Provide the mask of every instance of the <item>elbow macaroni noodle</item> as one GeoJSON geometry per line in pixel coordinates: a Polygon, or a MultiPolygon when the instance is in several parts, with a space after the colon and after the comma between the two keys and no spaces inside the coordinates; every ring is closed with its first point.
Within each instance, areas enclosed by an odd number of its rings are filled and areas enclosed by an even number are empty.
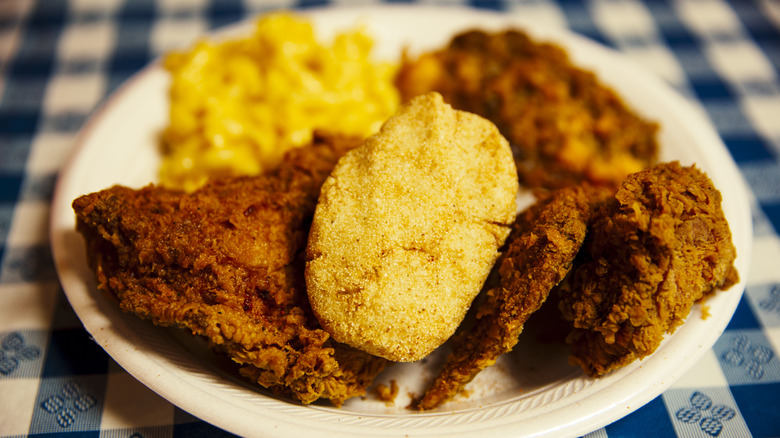
{"type": "Polygon", "coordinates": [[[398,107],[399,98],[393,82],[397,64],[370,60],[373,39],[360,28],[338,33],[328,46],[316,41],[313,27],[308,21],[283,11],[263,16],[257,20],[253,33],[248,37],[217,42],[202,40],[186,51],[169,53],[164,60],[164,66],[171,75],[169,124],[162,134],[163,161],[160,171],[160,183],[168,187],[193,191],[211,177],[231,175],[254,175],[275,167],[288,149],[309,143],[316,128],[348,135],[366,136],[373,134],[398,107]]]}

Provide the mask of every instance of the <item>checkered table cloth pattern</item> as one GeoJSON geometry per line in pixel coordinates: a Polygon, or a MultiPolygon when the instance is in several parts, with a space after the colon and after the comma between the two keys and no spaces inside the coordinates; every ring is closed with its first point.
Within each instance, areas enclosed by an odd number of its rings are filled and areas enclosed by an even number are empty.
{"type": "MultiPolygon", "coordinates": [[[[326,1],[201,0],[0,0],[0,436],[79,434],[86,436],[156,437],[228,434],[171,405],[123,371],[87,334],[67,302],[57,278],[48,241],[47,225],[54,182],[79,130],[93,109],[124,81],[164,51],[185,45],[203,32],[275,8],[301,8],[327,5],[326,1]]],[[[475,1],[469,5],[517,13],[572,30],[617,50],[662,78],[707,113],[752,189],[753,220],[755,240],[747,289],[727,330],[691,373],[638,411],[588,436],[780,437],[780,239],[780,3],[775,0],[646,0],[565,0],[491,1],[475,1]]]]}

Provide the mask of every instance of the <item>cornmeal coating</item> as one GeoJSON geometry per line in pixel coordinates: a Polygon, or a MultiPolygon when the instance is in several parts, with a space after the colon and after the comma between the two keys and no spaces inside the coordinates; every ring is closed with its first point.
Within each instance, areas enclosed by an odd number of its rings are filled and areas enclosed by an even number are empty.
{"type": "Polygon", "coordinates": [[[430,91],[437,91],[455,108],[481,115],[495,123],[514,149],[519,178],[524,186],[553,189],[587,182],[617,188],[627,175],[656,163],[658,148],[656,137],[658,125],[644,118],[625,103],[615,91],[603,83],[593,72],[574,66],[565,50],[554,44],[535,41],[522,31],[510,29],[493,33],[480,30],[467,31],[453,37],[447,47],[422,54],[416,58],[405,57],[395,80],[403,101],[430,91]]]}
{"type": "Polygon", "coordinates": [[[653,353],[666,334],[674,332],[688,315],[694,303],[720,289],[726,289],[738,281],[738,274],[733,264],[736,254],[728,224],[721,207],[721,195],[706,174],[693,166],[683,167],[677,162],[669,162],[629,176],[612,199],[594,214],[589,234],[571,272],[560,286],[560,309],[574,327],[567,340],[572,346],[571,360],[591,376],[599,376],[653,353]]]}
{"type": "Polygon", "coordinates": [[[604,199],[605,193],[594,189],[577,187],[562,189],[546,195],[518,216],[508,240],[506,252],[502,256],[498,271],[499,276],[498,285],[487,292],[487,299],[478,310],[476,322],[472,330],[458,333],[454,338],[452,350],[438,375],[415,406],[424,410],[433,409],[458,394],[483,369],[493,364],[499,356],[510,351],[516,344],[528,317],[544,303],[553,287],[558,284],[568,271],[586,235],[590,214],[599,200],[604,199]]]}
{"type": "Polygon", "coordinates": [[[383,125],[380,132],[343,157],[323,186],[309,237],[306,282],[311,305],[323,327],[337,340],[372,354],[396,361],[415,361],[427,355],[452,335],[480,290],[497,258],[515,217],[518,186],[515,166],[509,145],[491,122],[472,114],[454,110],[435,92],[414,98],[383,125]]]}
{"type": "Polygon", "coordinates": [[[181,327],[207,339],[214,348],[222,351],[241,366],[241,373],[276,393],[309,403],[321,398],[329,399],[338,405],[348,398],[362,394],[386,361],[336,342],[320,327],[309,306],[305,290],[303,249],[320,187],[340,156],[361,140],[317,136],[312,145],[290,151],[277,171],[254,177],[237,177],[212,181],[191,194],[150,185],[139,190],[118,186],[80,197],[72,202],[77,218],[77,228],[86,241],[89,262],[96,275],[98,288],[116,299],[121,309],[160,325],[181,327]]]}

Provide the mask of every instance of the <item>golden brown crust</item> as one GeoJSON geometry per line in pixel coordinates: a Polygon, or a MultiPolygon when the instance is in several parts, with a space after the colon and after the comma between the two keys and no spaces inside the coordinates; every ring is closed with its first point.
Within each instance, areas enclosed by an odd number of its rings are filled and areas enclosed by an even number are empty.
{"type": "Polygon", "coordinates": [[[738,276],[733,264],[736,254],[728,225],[721,208],[721,196],[704,173],[693,167],[682,167],[678,162],[671,162],[631,175],[622,185],[613,199],[594,214],[589,235],[569,275],[560,286],[561,308],[563,315],[575,325],[567,340],[572,344],[572,362],[581,366],[590,376],[600,376],[655,351],[665,334],[673,332],[689,313],[693,304],[719,288],[727,288],[737,281],[738,276]]]}
{"type": "Polygon", "coordinates": [[[333,342],[311,314],[303,280],[304,263],[301,256],[320,186],[340,156],[347,150],[359,144],[358,140],[318,137],[312,146],[291,151],[278,171],[259,177],[242,177],[213,181],[191,195],[151,185],[138,190],[119,186],[80,197],[72,203],[77,216],[77,228],[87,241],[89,262],[96,274],[100,289],[114,296],[123,310],[161,325],[184,327],[204,337],[242,366],[242,373],[277,393],[292,396],[307,404],[321,397],[339,404],[349,397],[361,394],[386,362],[333,342]]]}
{"type": "Polygon", "coordinates": [[[407,362],[421,359],[442,344],[454,333],[489,274],[515,218],[518,187],[515,166],[509,145],[492,123],[476,115],[452,109],[436,92],[414,98],[386,122],[378,133],[344,156],[323,185],[308,241],[306,277],[308,295],[315,314],[322,325],[336,340],[389,360],[407,362]]]}
{"type": "Polygon", "coordinates": [[[415,60],[405,57],[396,79],[403,101],[428,91],[438,91],[453,107],[478,114],[494,122],[514,148],[520,181],[526,186],[552,188],[575,185],[583,181],[596,185],[606,185],[616,188],[628,174],[638,171],[654,163],[657,153],[656,124],[643,119],[624,104],[617,94],[599,81],[593,73],[573,66],[564,50],[556,45],[536,42],[520,31],[512,30],[495,33],[473,30],[455,36],[446,48],[424,54],[415,60]]]}
{"type": "Polygon", "coordinates": [[[439,374],[420,400],[415,403],[416,407],[424,410],[433,409],[456,395],[483,369],[493,364],[500,355],[510,351],[515,345],[528,317],[539,308],[546,299],[550,291],[566,274],[586,235],[586,226],[596,200],[603,198],[602,192],[587,188],[567,188],[549,194],[518,216],[508,240],[506,251],[499,263],[499,285],[487,291],[487,301],[477,311],[477,322],[472,330],[458,335],[453,341],[453,350],[439,374]]]}

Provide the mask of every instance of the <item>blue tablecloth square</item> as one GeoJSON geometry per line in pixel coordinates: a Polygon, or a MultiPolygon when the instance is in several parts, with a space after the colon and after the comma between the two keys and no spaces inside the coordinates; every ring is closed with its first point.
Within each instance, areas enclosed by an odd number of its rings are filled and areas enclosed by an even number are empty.
{"type": "Polygon", "coordinates": [[[52,331],[50,343],[46,350],[47,351],[45,363],[42,373],[43,378],[65,376],[74,376],[92,374],[104,374],[108,371],[109,360],[103,349],[82,329],[69,329],[65,328],[52,331]],[[91,360],[84,360],[85,356],[91,360]]]}
{"type": "MultiPolygon", "coordinates": [[[[205,438],[220,438],[235,437],[236,435],[227,432],[202,421],[197,420],[191,422],[176,424],[173,426],[172,437],[192,437],[196,438],[200,437],[205,438]]],[[[262,424],[257,426],[262,430],[262,424]]]]}
{"type": "Polygon", "coordinates": [[[206,15],[210,18],[210,28],[217,28],[239,21],[244,18],[246,14],[246,10],[243,3],[239,0],[224,0],[226,1],[212,2],[207,7],[206,15]]]}
{"type": "MultiPolygon", "coordinates": [[[[29,110],[26,111],[16,110],[12,113],[8,110],[0,112],[0,129],[5,135],[12,136],[28,132],[33,131],[37,128],[39,119],[39,114],[37,111],[29,110]]],[[[14,86],[13,81],[7,86],[14,86]]],[[[8,178],[8,176],[4,176],[4,178],[8,178]]]]}
{"type": "Polygon", "coordinates": [[[22,181],[22,173],[15,175],[12,173],[0,176],[0,203],[12,203],[16,201],[19,195],[22,181]]]}
{"type": "Polygon", "coordinates": [[[731,391],[735,400],[739,406],[740,411],[751,432],[753,437],[758,438],[766,437],[767,438],[780,436],[780,412],[777,407],[780,406],[780,383],[774,383],[769,385],[765,385],[759,390],[750,386],[733,387],[731,391]]]}
{"type": "Polygon", "coordinates": [[[765,212],[770,219],[773,225],[776,232],[780,233],[780,203],[772,203],[770,204],[763,204],[762,207],[765,212]]]}
{"type": "Polygon", "coordinates": [[[759,323],[755,317],[745,296],[743,296],[726,330],[748,329],[759,328],[759,323]]]}
{"type": "Polygon", "coordinates": [[[644,430],[651,431],[655,436],[662,437],[675,436],[675,431],[662,398],[657,398],[638,409],[636,417],[642,417],[639,421],[632,416],[617,421],[605,427],[605,429],[609,438],[627,438],[636,436],[637,430],[644,430]]]}
{"type": "Polygon", "coordinates": [[[696,82],[692,87],[698,98],[703,101],[711,99],[715,100],[726,99],[733,99],[733,94],[729,87],[725,82],[715,78],[710,78],[707,80],[701,80],[696,82]]]}
{"type": "Polygon", "coordinates": [[[763,139],[755,135],[748,136],[742,135],[735,135],[723,134],[723,140],[735,161],[739,163],[755,161],[762,161],[772,159],[773,155],[769,146],[763,139]]]}

